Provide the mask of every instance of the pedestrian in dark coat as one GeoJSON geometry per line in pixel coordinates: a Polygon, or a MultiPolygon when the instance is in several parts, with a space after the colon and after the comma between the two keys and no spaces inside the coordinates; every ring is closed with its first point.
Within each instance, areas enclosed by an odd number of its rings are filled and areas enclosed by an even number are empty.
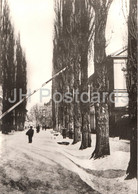
{"type": "Polygon", "coordinates": [[[65,140],[67,133],[66,135],[67,130],[68,129],[64,128],[62,130],[62,135],[65,140]]]}
{"type": "Polygon", "coordinates": [[[38,123],[38,126],[36,128],[36,132],[39,133],[40,131],[40,125],[38,123]]]}
{"type": "Polygon", "coordinates": [[[29,142],[27,143],[32,143],[32,138],[34,134],[34,131],[32,126],[30,126],[30,128],[26,133],[27,136],[28,134],[28,138],[29,142]]]}

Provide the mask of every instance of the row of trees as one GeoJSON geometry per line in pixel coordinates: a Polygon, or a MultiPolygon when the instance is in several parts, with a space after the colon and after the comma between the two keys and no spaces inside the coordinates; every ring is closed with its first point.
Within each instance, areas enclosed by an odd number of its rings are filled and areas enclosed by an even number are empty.
{"type": "MultiPolygon", "coordinates": [[[[74,97],[73,102],[69,103],[62,102],[58,103],[53,102],[53,112],[54,128],[74,128],[74,144],[80,140],[80,134],[82,131],[82,142],[81,149],[83,149],[91,146],[90,132],[89,125],[89,103],[81,104],[81,101],[76,102],[75,95],[75,90],[79,93],[88,91],[87,76],[88,61],[87,59],[89,48],[90,41],[89,38],[90,34],[89,29],[91,25],[91,31],[93,30],[93,26],[91,24],[91,15],[93,15],[93,11],[89,6],[88,2],[76,0],[77,1],[60,0],[62,1],[56,1],[55,12],[56,10],[55,33],[54,45],[53,62],[53,74],[60,70],[66,66],[71,66],[68,71],[53,80],[53,93],[58,92],[63,95],[67,92],[73,93],[74,97]]],[[[59,100],[57,96],[57,101],[59,100]]]]}
{"type": "MultiPolygon", "coordinates": [[[[105,31],[109,8],[113,0],[57,0],[55,3],[55,14],[56,12],[55,24],[54,48],[53,55],[53,75],[66,66],[70,66],[68,70],[54,79],[52,83],[52,93],[58,92],[63,95],[67,92],[73,93],[73,102],[67,103],[64,100],[58,103],[53,100],[52,108],[53,118],[53,125],[54,129],[59,130],[63,128],[72,128],[74,131],[74,137],[73,144],[79,141],[81,136],[81,145],[80,149],[84,149],[91,146],[91,142],[89,122],[89,102],[85,103],[81,101],[76,101],[75,95],[76,89],[79,94],[88,92],[88,57],[91,52],[92,44],[94,48],[94,71],[93,92],[98,92],[101,94],[106,91],[108,95],[107,82],[107,66],[106,68],[107,59],[105,50],[106,46],[105,31]]],[[[129,108],[130,117],[135,126],[132,126],[133,132],[131,144],[131,158],[127,172],[131,178],[136,176],[136,101],[136,36],[136,0],[132,0],[130,3],[130,11],[128,23],[129,34],[128,55],[127,74],[129,98],[130,103],[129,108]]],[[[108,96],[107,94],[104,104],[101,99],[100,103],[94,103],[96,114],[96,144],[94,152],[92,153],[92,157],[97,158],[110,154],[109,141],[109,121],[108,100],[108,96]]],[[[85,95],[83,100],[87,101],[87,96],[85,95]]],[[[56,101],[60,100],[58,95],[56,101]]]]}
{"type": "MultiPolygon", "coordinates": [[[[55,31],[54,45],[53,62],[53,74],[66,66],[70,65],[71,66],[68,71],[56,78],[53,82],[53,94],[57,91],[64,95],[67,92],[73,93],[74,99],[72,103],[66,103],[63,101],[56,104],[53,100],[53,113],[54,127],[56,128],[60,126],[64,128],[68,128],[72,127],[74,130],[74,139],[73,143],[79,142],[80,138],[80,132],[82,137],[81,140],[81,145],[80,149],[84,149],[91,146],[90,128],[89,124],[90,120],[89,115],[90,107],[89,102],[86,103],[88,97],[85,94],[84,97],[85,104],[81,100],[76,103],[75,93],[77,89],[79,94],[88,93],[88,57],[91,53],[92,41],[94,45],[94,58],[95,76],[95,80],[94,84],[93,91],[97,91],[100,93],[107,91],[106,86],[106,69],[105,64],[106,56],[105,51],[106,43],[105,36],[105,32],[107,17],[109,8],[113,0],[106,1],[78,0],[67,1],[69,0],[61,0],[56,2],[55,11],[56,12],[55,31]]],[[[106,155],[110,154],[109,145],[109,125],[108,106],[107,102],[103,103],[95,104],[96,112],[97,138],[96,146],[95,150],[92,156],[96,158],[106,155]]]]}
{"type": "MultiPolygon", "coordinates": [[[[1,23],[1,58],[0,60],[2,72],[2,84],[3,98],[2,107],[3,105],[2,114],[6,111],[16,103],[20,100],[22,94],[26,94],[26,87],[27,83],[26,72],[26,60],[24,51],[22,49],[20,41],[20,35],[16,38],[13,25],[11,21],[9,7],[7,2],[5,2],[3,6],[2,12],[1,23]]],[[[3,133],[7,133],[13,129],[18,130],[20,130],[23,126],[25,121],[26,107],[26,102],[23,102],[22,104],[2,118],[2,131],[3,133]]]]}

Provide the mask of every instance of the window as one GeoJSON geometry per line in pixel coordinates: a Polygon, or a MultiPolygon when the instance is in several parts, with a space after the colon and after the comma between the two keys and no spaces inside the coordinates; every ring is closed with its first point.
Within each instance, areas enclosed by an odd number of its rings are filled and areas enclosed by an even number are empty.
{"type": "Polygon", "coordinates": [[[126,79],[124,69],[126,69],[126,59],[114,59],[114,93],[115,107],[126,107],[128,104],[128,96],[126,84],[126,79]]]}

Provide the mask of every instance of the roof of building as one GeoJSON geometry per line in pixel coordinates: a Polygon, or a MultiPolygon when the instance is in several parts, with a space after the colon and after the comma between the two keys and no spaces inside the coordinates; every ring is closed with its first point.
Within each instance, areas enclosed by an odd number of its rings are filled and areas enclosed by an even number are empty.
{"type": "Polygon", "coordinates": [[[127,48],[127,46],[124,47],[110,54],[109,56],[113,57],[120,56],[121,54],[121,57],[123,53],[124,54],[123,57],[125,55],[126,57],[127,52],[126,54],[127,48]]]}
{"type": "MultiPolygon", "coordinates": [[[[113,57],[111,58],[118,57],[123,57],[124,58],[125,57],[126,59],[127,55],[127,46],[124,46],[124,47],[114,52],[107,56],[108,57],[113,57]],[[123,54],[123,55],[122,56],[122,54],[123,54]]],[[[91,76],[90,75],[88,79],[89,81],[88,80],[89,84],[93,79],[94,81],[94,72],[91,76]]]]}

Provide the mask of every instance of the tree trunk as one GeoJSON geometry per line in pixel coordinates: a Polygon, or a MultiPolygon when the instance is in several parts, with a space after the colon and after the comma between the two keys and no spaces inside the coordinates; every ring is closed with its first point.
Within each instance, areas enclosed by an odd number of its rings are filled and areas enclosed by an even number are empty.
{"type": "Polygon", "coordinates": [[[108,105],[106,104],[99,103],[98,105],[97,103],[96,110],[96,125],[97,123],[96,130],[96,146],[94,151],[92,155],[95,159],[98,158],[102,157],[103,156],[108,155],[110,154],[109,141],[109,118],[108,109],[108,105]]]}
{"type": "Polygon", "coordinates": [[[130,179],[136,177],[137,177],[137,2],[136,0],[132,0],[131,2],[130,0],[130,8],[128,22],[128,52],[127,71],[127,87],[129,95],[129,115],[131,122],[130,126],[131,132],[130,151],[130,159],[126,174],[127,173],[128,174],[126,178],[126,179],[130,179]]]}
{"type": "Polygon", "coordinates": [[[128,174],[126,178],[127,179],[131,179],[137,177],[137,132],[136,123],[136,119],[134,122],[132,119],[133,125],[134,126],[130,129],[132,130],[131,133],[130,149],[130,159],[129,164],[127,170],[126,174],[127,173],[128,174]]]}
{"type": "MultiPolygon", "coordinates": [[[[97,0],[98,1],[94,1],[96,5],[94,8],[95,12],[95,26],[94,47],[94,61],[95,73],[94,88],[94,92],[97,92],[100,96],[100,102],[96,103],[94,101],[95,106],[96,122],[96,146],[94,152],[92,153],[92,157],[97,158],[105,156],[110,154],[109,141],[109,116],[107,100],[107,95],[104,100],[103,102],[102,96],[103,92],[107,92],[107,81],[106,76],[107,72],[106,63],[106,55],[105,50],[106,44],[105,33],[107,18],[108,13],[108,9],[103,1],[97,0]]],[[[110,2],[111,4],[111,1],[109,1],[107,4],[110,2]]]]}
{"type": "Polygon", "coordinates": [[[82,139],[80,149],[84,149],[88,147],[91,147],[91,142],[90,125],[89,127],[90,121],[90,108],[88,92],[88,61],[89,43],[89,38],[90,34],[88,33],[90,29],[90,20],[86,3],[85,1],[80,1],[80,5],[79,3],[80,9],[80,34],[81,38],[80,53],[80,60],[81,78],[81,94],[80,99],[81,113],[82,125],[81,129],[82,135],[82,139]]]}
{"type": "MultiPolygon", "coordinates": [[[[2,22],[1,24],[2,18],[2,0],[0,0],[0,87],[2,83],[2,58],[1,60],[2,52],[2,22]]],[[[1,111],[1,110],[0,109],[0,111],[1,111]]]]}
{"type": "Polygon", "coordinates": [[[81,117],[80,108],[79,103],[78,105],[75,101],[74,108],[74,134],[73,143],[71,144],[75,144],[81,140],[81,125],[82,125],[81,121],[81,117]]]}
{"type": "Polygon", "coordinates": [[[79,99],[80,97],[80,91],[79,87],[80,83],[79,76],[80,78],[80,63],[79,65],[78,60],[74,65],[74,92],[77,94],[74,94],[74,133],[73,144],[74,144],[80,141],[81,139],[81,124],[82,126],[81,119],[80,103],[79,99]]]}
{"type": "Polygon", "coordinates": [[[88,117],[89,117],[88,113],[84,113],[86,114],[82,115],[82,130],[81,128],[82,132],[82,137],[80,149],[85,149],[89,147],[91,147],[91,135],[90,130],[88,117]]]}
{"type": "MultiPolygon", "coordinates": [[[[90,121],[90,110],[89,97],[87,95],[83,95],[83,98],[80,99],[81,111],[82,126],[81,129],[82,135],[82,139],[80,149],[86,149],[87,147],[91,147],[91,142],[90,125],[89,127],[90,121]]],[[[88,95],[88,74],[87,70],[88,66],[88,61],[86,51],[83,52],[81,56],[81,95],[87,93],[88,95]]]]}
{"type": "MultiPolygon", "coordinates": [[[[55,80],[56,79],[52,80],[52,120],[53,126],[53,130],[56,130],[56,105],[54,99],[53,101],[53,97],[55,90],[55,80]]],[[[53,75],[54,75],[54,74],[53,73],[53,75]]]]}

